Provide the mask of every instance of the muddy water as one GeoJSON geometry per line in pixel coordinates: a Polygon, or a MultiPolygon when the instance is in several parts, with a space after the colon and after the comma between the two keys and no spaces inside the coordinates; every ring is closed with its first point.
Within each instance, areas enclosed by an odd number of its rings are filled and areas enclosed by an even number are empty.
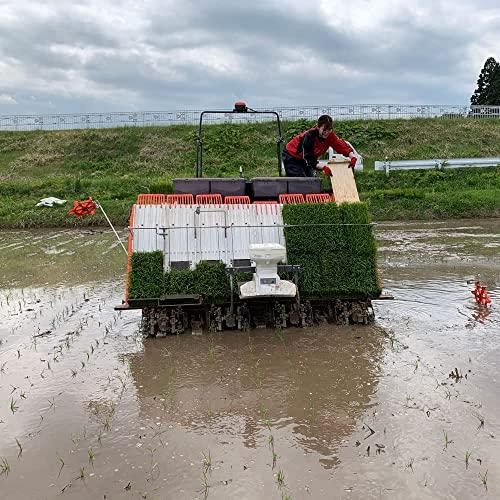
{"type": "Polygon", "coordinates": [[[243,499],[292,498],[391,498],[500,498],[500,306],[500,220],[379,224],[380,266],[386,287],[397,300],[376,303],[377,323],[371,327],[325,327],[307,330],[289,329],[282,336],[273,331],[228,332],[200,337],[184,336],[142,341],[138,333],[139,313],[116,313],[112,306],[121,302],[124,258],[109,232],[82,231],[0,232],[0,473],[0,499],[187,498],[243,499]],[[488,284],[493,306],[485,312],[472,303],[469,280],[478,276],[488,284]],[[460,378],[448,376],[456,367],[460,378]]]}

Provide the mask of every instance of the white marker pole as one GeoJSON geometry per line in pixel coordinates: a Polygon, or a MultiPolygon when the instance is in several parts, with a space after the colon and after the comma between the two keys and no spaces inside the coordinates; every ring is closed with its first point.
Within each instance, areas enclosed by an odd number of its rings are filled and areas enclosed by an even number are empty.
{"type": "Polygon", "coordinates": [[[112,229],[116,237],[124,251],[127,256],[128,254],[127,249],[126,249],[117,232],[114,227],[103,208],[101,204],[96,200],[94,200],[96,204],[96,205],[102,212],[108,223],[112,229]]]}

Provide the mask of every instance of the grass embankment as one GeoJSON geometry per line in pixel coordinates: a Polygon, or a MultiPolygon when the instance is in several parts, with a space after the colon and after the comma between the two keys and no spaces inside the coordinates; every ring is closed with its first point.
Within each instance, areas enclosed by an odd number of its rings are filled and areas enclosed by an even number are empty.
{"type": "MultiPolygon", "coordinates": [[[[196,153],[194,126],[171,126],[67,131],[0,132],[0,227],[61,226],[76,225],[75,219],[66,215],[72,200],[91,196],[103,203],[114,223],[126,225],[130,207],[139,192],[168,193],[172,190],[171,179],[178,177],[193,177],[196,153]],[[37,202],[48,195],[68,200],[68,208],[34,208],[37,202]]],[[[378,159],[411,159],[500,156],[500,120],[442,119],[402,120],[336,122],[335,129],[340,136],[352,142],[365,159],[365,171],[356,175],[361,199],[367,201],[373,220],[500,216],[500,168],[434,171],[394,172],[387,178],[383,172],[373,172],[373,162],[378,159]]],[[[275,124],[234,125],[208,125],[205,130],[204,176],[237,176],[240,164],[246,177],[277,175],[275,124]]],[[[284,123],[284,135],[286,140],[312,123],[305,121],[284,123]]],[[[77,223],[81,225],[105,224],[103,217],[99,214],[77,223]]]]}

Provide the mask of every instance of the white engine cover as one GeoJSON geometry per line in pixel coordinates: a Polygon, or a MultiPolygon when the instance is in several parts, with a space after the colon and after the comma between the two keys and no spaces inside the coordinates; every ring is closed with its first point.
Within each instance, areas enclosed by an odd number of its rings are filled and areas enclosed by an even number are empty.
{"type": "Polygon", "coordinates": [[[277,272],[277,265],[286,258],[286,248],[282,245],[275,243],[266,243],[262,244],[251,244],[249,247],[249,254],[251,259],[255,264],[256,270],[253,276],[253,280],[240,286],[240,298],[247,298],[268,296],[281,297],[295,297],[297,292],[296,285],[289,281],[285,280],[281,280],[277,272]]]}

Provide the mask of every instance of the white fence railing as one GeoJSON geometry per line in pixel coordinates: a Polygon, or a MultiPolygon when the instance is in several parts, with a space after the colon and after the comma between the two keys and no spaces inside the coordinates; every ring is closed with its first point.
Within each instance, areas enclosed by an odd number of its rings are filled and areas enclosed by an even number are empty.
{"type": "MultiPolygon", "coordinates": [[[[52,130],[98,128],[107,128],[125,126],[143,126],[187,124],[194,124],[198,122],[201,110],[182,110],[178,111],[145,111],[98,113],[84,113],[29,115],[0,115],[0,130],[52,130]]],[[[372,119],[398,119],[439,117],[448,118],[500,118],[500,106],[435,105],[360,104],[352,105],[305,106],[293,107],[283,107],[267,108],[267,110],[278,112],[282,120],[296,120],[301,119],[314,120],[323,114],[330,114],[335,120],[372,119]]],[[[227,113],[218,115],[209,115],[203,120],[211,123],[244,122],[259,120],[268,120],[273,119],[262,115],[247,115],[240,113],[227,113]]]]}
{"type": "Polygon", "coordinates": [[[490,158],[470,158],[448,159],[413,160],[389,161],[375,161],[374,165],[375,171],[385,171],[388,176],[390,171],[403,170],[430,169],[436,169],[440,170],[450,168],[462,168],[485,167],[493,167],[500,166],[500,157],[494,157],[490,158]]]}

